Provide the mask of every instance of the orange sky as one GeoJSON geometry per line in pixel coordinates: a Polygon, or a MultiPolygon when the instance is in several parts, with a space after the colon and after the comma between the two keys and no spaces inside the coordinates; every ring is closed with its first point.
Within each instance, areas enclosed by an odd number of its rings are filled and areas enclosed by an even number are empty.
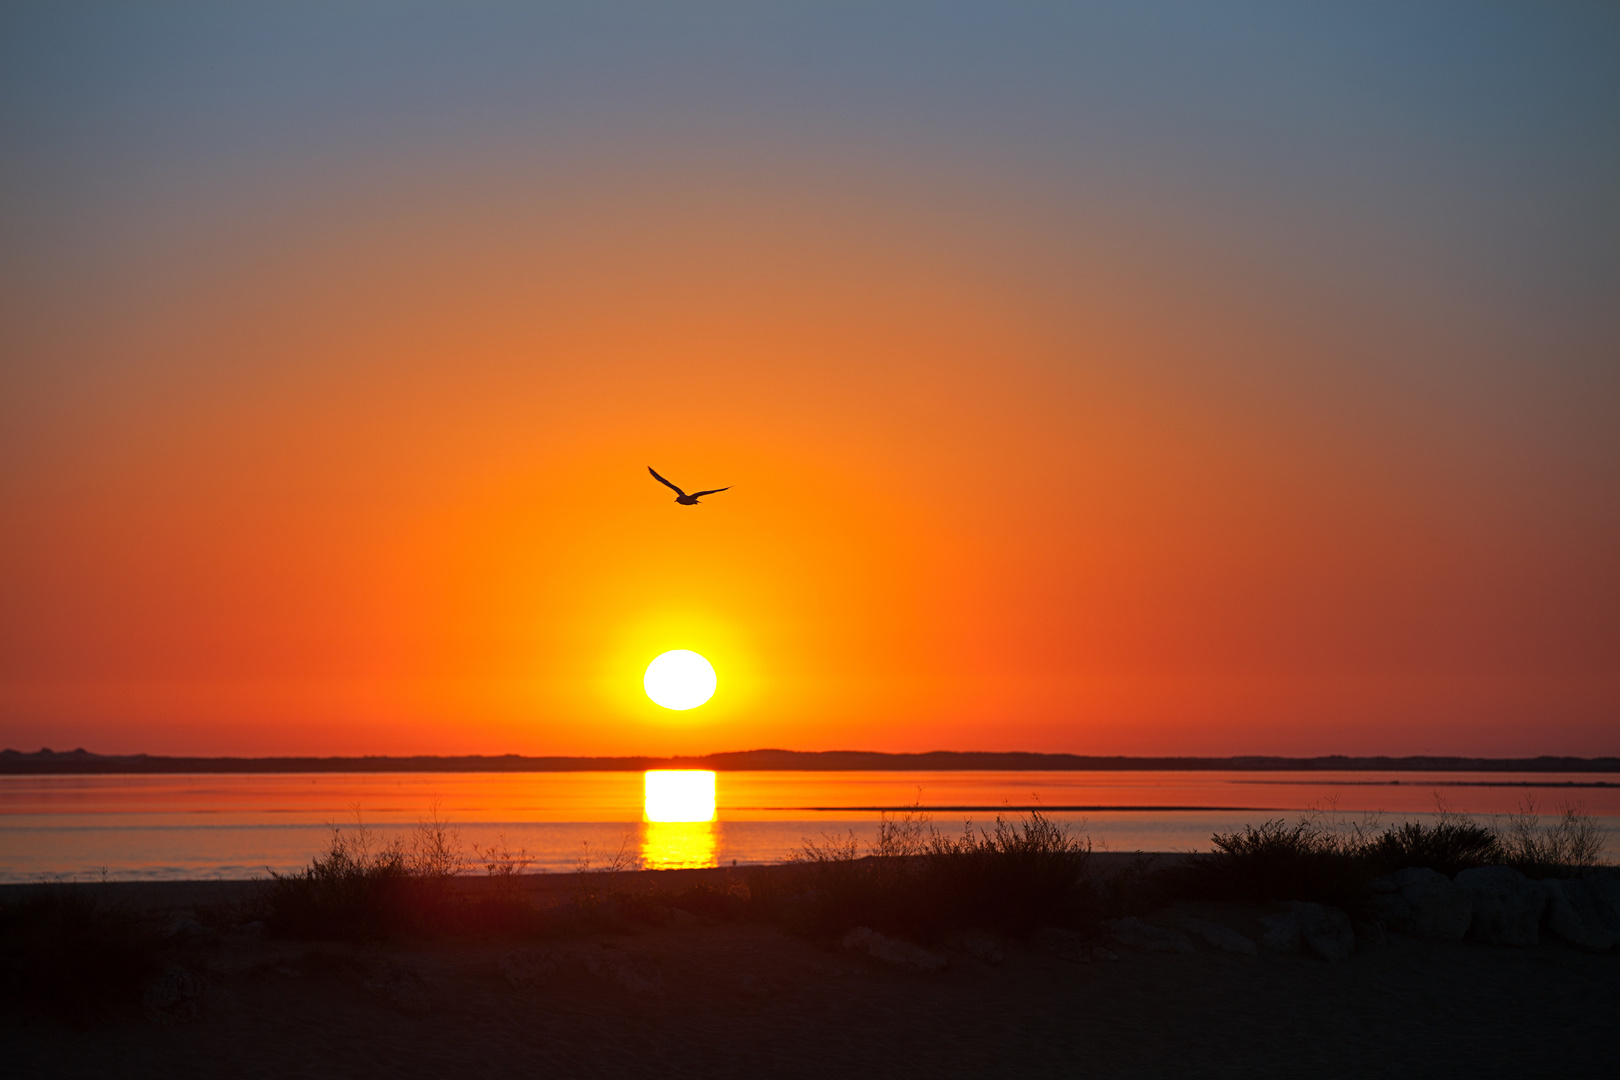
{"type": "Polygon", "coordinates": [[[581,154],[577,162],[485,148],[472,168],[454,138],[389,155],[326,158],[284,188],[258,177],[88,239],[32,239],[50,258],[7,264],[0,638],[0,744],[187,753],[658,753],[748,748],[1023,749],[1101,753],[1614,753],[1620,723],[1620,525],[1612,379],[1537,368],[1538,348],[1581,360],[1613,349],[1613,323],[1524,319],[1387,223],[1346,212],[1318,217],[1307,234],[1113,179],[1090,186],[986,161],[950,168],[924,154],[823,145],[808,136],[769,148],[581,154]],[[640,693],[645,662],[670,647],[703,651],[720,673],[717,697],[691,714],[662,711],[640,693]],[[733,486],[696,509],[679,507],[645,473],[649,464],[688,488],[733,486]]]}

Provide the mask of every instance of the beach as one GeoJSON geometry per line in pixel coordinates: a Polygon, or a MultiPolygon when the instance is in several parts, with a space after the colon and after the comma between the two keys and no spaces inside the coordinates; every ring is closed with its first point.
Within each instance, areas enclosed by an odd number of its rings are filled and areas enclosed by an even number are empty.
{"type": "MultiPolygon", "coordinates": [[[[200,931],[168,949],[169,962],[195,974],[193,999],[78,1026],[38,1017],[7,1015],[2,1026],[14,1075],[32,1077],[393,1077],[428,1076],[1135,1077],[1604,1076],[1612,1065],[1613,1017],[1620,1012],[1620,952],[1584,953],[1556,943],[1529,949],[1424,941],[1394,935],[1335,964],[1307,955],[1236,955],[1200,944],[1190,954],[1112,947],[1116,959],[1076,963],[1031,940],[995,939],[1002,957],[982,957],[950,939],[933,946],[946,968],[922,973],[759,923],[718,921],[655,905],[610,930],[570,933],[543,940],[454,940],[353,943],[274,940],[255,928],[200,931]]],[[[111,896],[164,917],[241,899],[249,883],[110,884],[111,896]]],[[[1203,903],[1155,912],[1148,921],[1169,926],[1189,913],[1255,935],[1263,907],[1203,903]]],[[[728,870],[635,873],[634,889],[656,896],[703,881],[719,887],[738,879],[728,870]]],[[[539,903],[569,903],[569,875],[537,875],[526,883],[539,903]]]]}

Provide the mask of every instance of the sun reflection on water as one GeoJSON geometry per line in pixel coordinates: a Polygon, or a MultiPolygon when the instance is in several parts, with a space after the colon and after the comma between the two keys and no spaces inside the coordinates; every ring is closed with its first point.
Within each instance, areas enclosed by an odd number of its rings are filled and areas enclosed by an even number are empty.
{"type": "Polygon", "coordinates": [[[705,770],[649,770],[644,779],[644,820],[641,836],[641,865],[654,870],[710,867],[717,865],[716,773],[705,770]]]}
{"type": "Polygon", "coordinates": [[[708,770],[648,770],[644,778],[644,817],[649,822],[701,822],[714,820],[716,804],[716,773],[708,770]]]}
{"type": "Polygon", "coordinates": [[[697,822],[661,822],[651,821],[643,823],[640,852],[642,865],[647,869],[654,870],[701,868],[717,866],[718,824],[712,820],[697,822]]]}

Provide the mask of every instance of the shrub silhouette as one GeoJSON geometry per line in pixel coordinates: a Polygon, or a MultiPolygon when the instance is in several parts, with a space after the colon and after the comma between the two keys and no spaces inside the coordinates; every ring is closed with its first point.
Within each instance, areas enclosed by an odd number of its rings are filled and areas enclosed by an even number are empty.
{"type": "Polygon", "coordinates": [[[531,927],[538,915],[523,893],[520,876],[531,860],[525,851],[511,852],[503,837],[488,849],[474,848],[491,886],[475,892],[458,886],[457,878],[468,868],[457,831],[439,819],[436,806],[408,837],[384,842],[360,821],[348,828],[334,828],[327,848],[302,871],[285,875],[272,873],[258,904],[259,915],[275,933],[290,937],[337,940],[373,940],[392,936],[521,932],[531,927]]]}
{"type": "Polygon", "coordinates": [[[784,873],[757,874],[751,884],[754,903],[761,913],[781,920],[790,930],[810,934],[838,934],[861,924],[927,941],[952,930],[980,927],[1022,935],[1047,924],[1082,925],[1095,914],[1095,892],[1086,874],[1091,848],[1089,840],[1072,837],[1065,828],[1035,811],[1013,821],[999,815],[990,831],[974,830],[969,822],[959,837],[940,835],[919,808],[881,820],[878,840],[862,858],[855,837],[807,844],[784,873]]]}
{"type": "Polygon", "coordinates": [[[1414,867],[1425,867],[1450,876],[1469,868],[1503,863],[1507,856],[1501,839],[1494,830],[1469,819],[1447,814],[1434,824],[1407,821],[1391,827],[1377,836],[1364,839],[1356,853],[1368,861],[1377,875],[1414,867]]]}
{"type": "Polygon", "coordinates": [[[1475,866],[1510,865],[1532,877],[1580,875],[1599,863],[1604,836],[1594,820],[1577,807],[1564,806],[1551,824],[1543,824],[1527,802],[1520,814],[1510,816],[1505,826],[1483,824],[1465,816],[1443,812],[1436,822],[1406,821],[1380,830],[1363,823],[1335,830],[1318,815],[1308,815],[1291,824],[1279,819],[1212,837],[1213,853],[1191,859],[1160,873],[1159,882],[1167,899],[1300,900],[1356,906],[1375,877],[1414,867],[1430,868],[1450,876],[1475,866]]]}
{"type": "Polygon", "coordinates": [[[1603,831],[1594,819],[1578,804],[1559,805],[1553,821],[1546,825],[1541,824],[1532,800],[1526,799],[1518,813],[1508,816],[1501,839],[1506,862],[1530,877],[1569,877],[1584,874],[1600,864],[1604,848],[1603,831]]]}

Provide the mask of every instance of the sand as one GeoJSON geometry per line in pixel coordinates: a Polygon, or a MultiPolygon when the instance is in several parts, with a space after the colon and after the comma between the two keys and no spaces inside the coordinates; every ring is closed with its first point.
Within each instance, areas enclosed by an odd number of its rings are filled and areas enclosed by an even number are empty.
{"type": "MultiPolygon", "coordinates": [[[[678,920],[666,925],[531,944],[450,942],[358,946],[267,940],[233,932],[184,956],[204,977],[195,1020],[164,1026],[135,1016],[78,1029],[18,1015],[0,1020],[7,1074],[26,1077],[994,1077],[1593,1077],[1614,1075],[1620,1019],[1620,953],[1589,955],[1558,946],[1517,949],[1393,939],[1335,964],[1301,956],[1238,956],[1200,947],[1193,955],[1118,951],[1119,961],[1073,964],[1030,946],[1003,940],[1004,962],[986,963],[948,947],[949,968],[936,974],[915,974],[766,926],[678,920]]],[[[168,885],[127,888],[148,906],[183,906],[232,887],[168,885]]],[[[1259,909],[1205,906],[1163,914],[1197,913],[1252,932],[1259,909]]],[[[566,881],[553,878],[534,887],[560,897],[566,881]]]]}

